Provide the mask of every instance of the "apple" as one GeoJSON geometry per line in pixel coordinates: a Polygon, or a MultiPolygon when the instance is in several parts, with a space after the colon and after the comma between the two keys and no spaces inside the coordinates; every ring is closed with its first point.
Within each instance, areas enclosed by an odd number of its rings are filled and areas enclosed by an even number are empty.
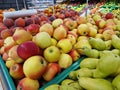
{"type": "Polygon", "coordinates": [[[100,14],[97,13],[93,15],[93,18],[95,22],[99,20],[100,18],[101,20],[101,18],[100,14]]]}
{"type": "Polygon", "coordinates": [[[68,28],[70,30],[77,28],[77,21],[71,20],[73,19],[69,19],[64,22],[64,23],[68,28]]]}
{"type": "Polygon", "coordinates": [[[23,42],[32,40],[32,35],[30,33],[23,29],[16,29],[13,35],[13,38],[16,43],[19,44],[23,43],[23,42]]]}
{"type": "Polygon", "coordinates": [[[79,25],[82,24],[88,23],[87,22],[87,20],[85,16],[79,16],[76,20],[79,25]]]}
{"type": "Polygon", "coordinates": [[[17,86],[17,90],[38,90],[40,86],[39,83],[39,81],[38,80],[34,80],[27,77],[23,78],[19,81],[17,86]]]}
{"type": "Polygon", "coordinates": [[[51,37],[53,34],[53,30],[54,30],[52,25],[48,23],[43,24],[39,29],[39,32],[47,32],[51,37]]]}
{"type": "Polygon", "coordinates": [[[51,36],[46,32],[41,32],[37,33],[35,38],[35,42],[39,47],[43,49],[49,47],[51,44],[51,36]]]}
{"type": "Polygon", "coordinates": [[[15,45],[11,48],[10,49],[8,52],[8,54],[9,58],[10,58],[16,62],[19,63],[21,63],[25,61],[20,57],[18,55],[17,51],[18,45],[15,45]]]}
{"type": "Polygon", "coordinates": [[[55,29],[57,27],[61,24],[63,24],[63,20],[59,18],[54,20],[53,19],[52,25],[55,29]]]}
{"type": "Polygon", "coordinates": [[[26,27],[27,32],[29,32],[32,36],[36,35],[39,31],[39,25],[35,24],[31,24],[26,27]]]}
{"type": "Polygon", "coordinates": [[[14,65],[15,64],[16,64],[15,60],[10,59],[8,58],[5,63],[6,66],[9,70],[10,68],[10,67],[14,65]]]}
{"type": "Polygon", "coordinates": [[[77,50],[73,49],[69,52],[69,54],[72,58],[73,62],[78,60],[80,57],[80,55],[77,50]]]}
{"type": "Polygon", "coordinates": [[[6,52],[10,51],[8,50],[15,45],[16,45],[16,43],[13,38],[14,37],[10,36],[5,39],[4,40],[4,51],[6,52]]]}
{"type": "Polygon", "coordinates": [[[78,29],[77,32],[79,35],[83,35],[84,36],[88,35],[89,31],[89,28],[87,24],[81,24],[76,28],[78,29]]]}
{"type": "Polygon", "coordinates": [[[2,59],[5,61],[7,61],[7,60],[9,57],[7,52],[4,52],[2,55],[2,59]]]}
{"type": "Polygon", "coordinates": [[[57,45],[57,40],[55,38],[51,38],[51,47],[52,45],[55,46],[57,45]]]}
{"type": "Polygon", "coordinates": [[[97,33],[97,29],[96,29],[93,27],[89,27],[89,31],[88,36],[91,37],[95,37],[97,33]]]}
{"type": "Polygon", "coordinates": [[[107,19],[113,19],[114,18],[114,14],[110,12],[106,14],[105,17],[107,19]]]}
{"type": "Polygon", "coordinates": [[[83,40],[88,40],[88,36],[80,36],[77,38],[77,42],[83,40]]]}
{"type": "Polygon", "coordinates": [[[23,65],[23,71],[26,77],[28,77],[32,79],[40,79],[44,72],[45,72],[47,65],[47,61],[41,56],[35,55],[37,56],[32,56],[25,61],[23,65]]]}
{"type": "Polygon", "coordinates": [[[68,39],[62,39],[58,41],[57,46],[59,48],[61,52],[66,53],[70,52],[70,51],[72,48],[72,44],[70,40],[68,39]],[[66,47],[66,45],[67,45],[67,46],[66,47]]]}
{"type": "Polygon", "coordinates": [[[40,49],[37,45],[37,44],[32,41],[27,41],[21,44],[17,47],[17,52],[18,56],[24,60],[25,60],[30,57],[34,55],[39,55],[40,53],[40,49]]]}
{"type": "Polygon", "coordinates": [[[62,53],[60,56],[60,58],[58,62],[59,66],[63,69],[65,69],[72,65],[73,61],[71,56],[68,54],[62,53]]]}
{"type": "Polygon", "coordinates": [[[67,30],[65,26],[63,25],[58,26],[54,31],[53,34],[53,38],[56,38],[54,39],[59,40],[67,37],[67,30]]]}
{"type": "Polygon", "coordinates": [[[0,54],[3,55],[4,51],[5,53],[4,46],[3,46],[1,47],[0,48],[0,54]]]}
{"type": "Polygon", "coordinates": [[[13,77],[15,79],[20,79],[24,77],[23,69],[23,65],[21,64],[15,63],[17,64],[12,65],[10,68],[9,72],[12,78],[13,77]]]}
{"type": "Polygon", "coordinates": [[[4,44],[4,39],[0,39],[0,46],[1,48],[4,44]]]}
{"type": "Polygon", "coordinates": [[[104,19],[100,19],[96,21],[96,25],[100,28],[104,28],[106,24],[106,21],[104,19]]]}
{"type": "Polygon", "coordinates": [[[116,33],[112,30],[105,30],[102,34],[102,38],[105,40],[111,40],[112,39],[112,35],[114,35],[116,33]]]}
{"type": "Polygon", "coordinates": [[[95,38],[98,38],[102,39],[102,37],[103,39],[102,34],[98,34],[100,33],[96,34],[95,38]]]}
{"type": "Polygon", "coordinates": [[[76,37],[72,34],[67,34],[67,39],[69,39],[70,40],[72,45],[74,45],[76,42],[77,37],[76,37]]]}
{"type": "Polygon", "coordinates": [[[43,75],[44,80],[48,81],[52,80],[55,76],[61,72],[61,68],[58,63],[49,63],[44,74],[43,75]]]}
{"type": "Polygon", "coordinates": [[[51,46],[47,47],[44,51],[44,55],[43,55],[45,59],[49,62],[57,62],[59,59],[61,53],[58,47],[54,46],[51,46]]]}

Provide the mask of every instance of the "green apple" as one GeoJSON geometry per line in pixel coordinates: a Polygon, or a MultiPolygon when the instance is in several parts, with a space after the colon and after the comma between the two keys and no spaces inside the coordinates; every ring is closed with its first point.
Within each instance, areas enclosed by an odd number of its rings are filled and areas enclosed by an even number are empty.
{"type": "Polygon", "coordinates": [[[70,40],[68,39],[62,39],[58,41],[57,46],[61,51],[61,52],[66,53],[70,52],[70,51],[72,48],[72,44],[70,40]]]}
{"type": "Polygon", "coordinates": [[[37,56],[39,55],[35,56],[32,56],[25,61],[23,65],[23,69],[25,76],[30,78],[33,79],[37,79],[41,78],[41,77],[45,71],[45,70],[47,66],[47,61],[41,56],[37,56]]]}
{"type": "Polygon", "coordinates": [[[49,62],[57,62],[59,59],[61,53],[60,52],[59,48],[55,46],[50,46],[44,50],[44,55],[45,59],[49,62]]]}

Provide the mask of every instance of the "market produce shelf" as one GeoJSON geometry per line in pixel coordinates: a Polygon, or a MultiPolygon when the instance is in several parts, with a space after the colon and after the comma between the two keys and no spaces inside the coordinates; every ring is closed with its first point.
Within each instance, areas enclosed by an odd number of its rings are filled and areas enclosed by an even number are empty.
{"type": "Polygon", "coordinates": [[[0,78],[3,90],[16,90],[16,88],[12,78],[11,78],[7,69],[4,62],[1,57],[0,55],[0,78]]]}
{"type": "MultiPolygon", "coordinates": [[[[16,88],[15,84],[8,71],[7,67],[6,67],[4,62],[1,57],[0,55],[0,79],[2,82],[3,87],[2,85],[3,90],[5,89],[6,90],[16,90],[16,88]]],[[[58,84],[62,82],[65,78],[67,78],[68,75],[70,71],[76,70],[76,69],[80,67],[80,62],[86,57],[84,56],[79,59],[68,68],[66,69],[53,79],[49,82],[47,83],[38,90],[43,90],[50,85],[54,84],[58,84]]]]}

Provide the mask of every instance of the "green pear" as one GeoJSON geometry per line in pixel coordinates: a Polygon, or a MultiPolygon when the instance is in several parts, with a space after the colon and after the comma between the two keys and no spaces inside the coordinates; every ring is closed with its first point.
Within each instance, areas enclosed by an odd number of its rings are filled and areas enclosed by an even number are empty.
{"type": "Polygon", "coordinates": [[[97,78],[95,77],[100,78],[104,78],[115,73],[118,69],[120,64],[120,56],[111,52],[100,52],[102,53],[100,57],[100,61],[99,59],[98,64],[95,71],[93,73],[93,77],[94,77],[97,78]]]}
{"type": "Polygon", "coordinates": [[[76,81],[72,83],[71,82],[69,86],[76,88],[76,90],[82,90],[84,89],[80,86],[78,81],[76,81]]]}
{"type": "Polygon", "coordinates": [[[61,85],[59,88],[59,90],[77,90],[79,89],[66,85],[61,85]]]}
{"type": "Polygon", "coordinates": [[[120,90],[120,75],[118,75],[113,79],[112,83],[114,90],[120,90]]]}
{"type": "Polygon", "coordinates": [[[101,51],[101,50],[105,50],[106,46],[105,41],[101,40],[103,39],[90,37],[89,42],[93,48],[101,51]]]}
{"type": "Polygon", "coordinates": [[[76,71],[70,71],[69,76],[70,79],[77,80],[77,78],[76,71]]]}
{"type": "Polygon", "coordinates": [[[109,80],[101,79],[97,79],[86,77],[81,77],[80,79],[79,77],[79,82],[80,86],[84,88],[86,90],[114,90],[112,86],[111,82],[107,81],[109,80]]]}
{"type": "Polygon", "coordinates": [[[87,57],[94,58],[98,58],[99,56],[99,51],[95,49],[91,49],[87,47],[83,47],[82,49],[83,55],[86,55],[87,57]]]}
{"type": "Polygon", "coordinates": [[[64,79],[61,83],[61,85],[69,85],[75,81],[71,79],[64,79]]]}
{"type": "Polygon", "coordinates": [[[76,73],[78,79],[81,77],[92,77],[93,75],[93,73],[91,69],[85,68],[81,68],[77,70],[76,73]]]}
{"type": "Polygon", "coordinates": [[[116,35],[112,35],[112,46],[116,49],[120,49],[120,38],[116,35]]]}
{"type": "Polygon", "coordinates": [[[98,63],[98,60],[100,59],[94,58],[86,58],[82,60],[80,64],[80,68],[84,68],[95,69],[98,63]]]}
{"type": "Polygon", "coordinates": [[[105,41],[106,48],[104,49],[109,50],[110,50],[112,46],[112,41],[111,40],[107,40],[108,41],[105,41]]]}
{"type": "Polygon", "coordinates": [[[53,84],[45,88],[45,90],[59,90],[59,85],[57,84],[53,84]]]}

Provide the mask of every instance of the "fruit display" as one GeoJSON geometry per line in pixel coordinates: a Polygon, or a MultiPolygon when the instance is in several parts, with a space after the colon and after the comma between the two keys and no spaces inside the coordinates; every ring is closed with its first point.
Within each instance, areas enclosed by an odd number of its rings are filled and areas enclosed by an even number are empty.
{"type": "Polygon", "coordinates": [[[69,89],[74,90],[116,90],[113,88],[119,88],[119,76],[120,50],[120,43],[119,45],[120,37],[120,22],[118,17],[111,12],[103,13],[105,12],[95,12],[93,15],[92,13],[86,16],[80,16],[78,12],[74,10],[64,7],[66,6],[64,3],[63,8],[60,6],[55,6],[55,12],[51,11],[53,7],[50,7],[44,11],[39,12],[35,15],[15,18],[5,18],[1,24],[0,22],[0,55],[4,61],[10,75],[15,82],[16,88],[18,90],[22,89],[27,90],[36,90],[41,89],[45,85],[50,82],[56,77],[66,70],[70,70],[70,68],[73,68],[71,72],[69,71],[65,74],[70,74],[61,82],[55,83],[48,86],[45,90],[65,90],[69,89]],[[76,71],[75,64],[77,68],[76,62],[80,60],[83,56],[87,57],[80,62],[79,61],[79,66],[76,71]]]}

